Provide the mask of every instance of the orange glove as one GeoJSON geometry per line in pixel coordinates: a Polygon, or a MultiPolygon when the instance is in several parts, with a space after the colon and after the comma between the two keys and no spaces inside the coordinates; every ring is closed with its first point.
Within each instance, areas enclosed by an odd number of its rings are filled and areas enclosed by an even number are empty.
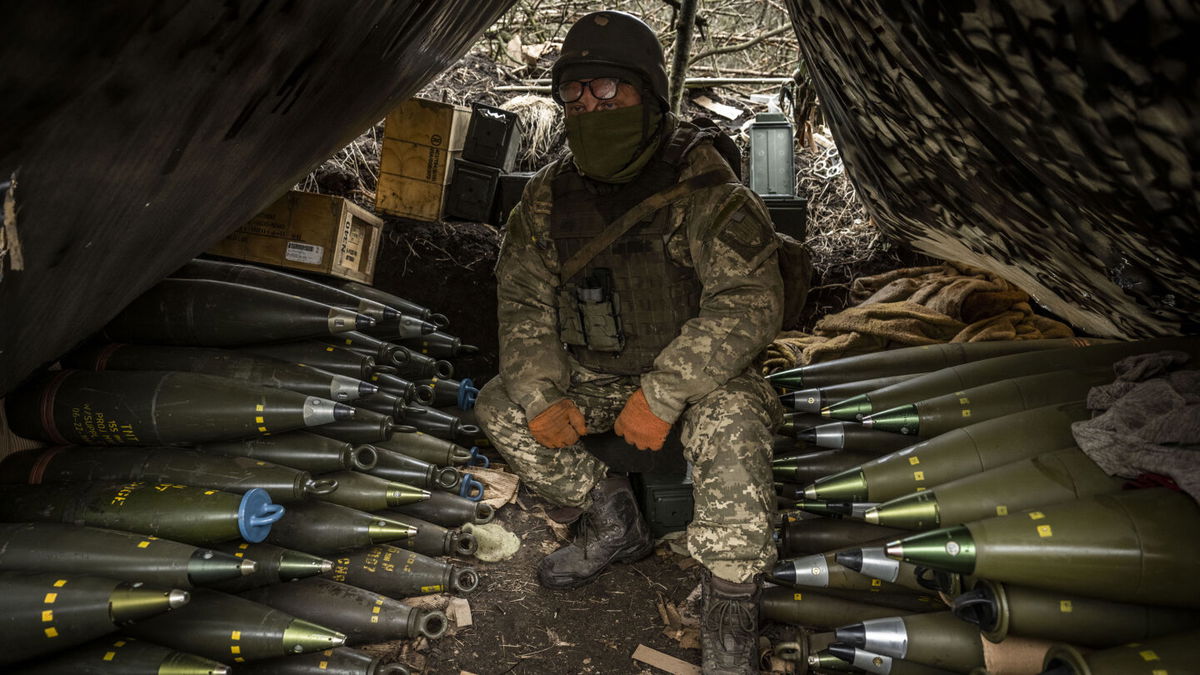
{"type": "Polygon", "coordinates": [[[613,428],[615,433],[640,450],[661,450],[672,425],[656,416],[650,409],[642,389],[638,389],[629,399],[616,420],[613,428]]]}
{"type": "Polygon", "coordinates": [[[555,448],[567,447],[577,442],[581,435],[587,435],[585,420],[581,412],[572,400],[564,398],[557,401],[529,422],[529,428],[535,440],[546,447],[555,448]]]}

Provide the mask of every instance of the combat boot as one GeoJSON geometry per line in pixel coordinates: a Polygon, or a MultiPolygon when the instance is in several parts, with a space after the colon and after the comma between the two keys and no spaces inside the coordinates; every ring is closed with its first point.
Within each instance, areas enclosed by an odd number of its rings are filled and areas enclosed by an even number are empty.
{"type": "Polygon", "coordinates": [[[714,576],[705,569],[702,578],[702,614],[701,629],[702,675],[742,675],[758,673],[758,609],[761,586],[757,576],[752,582],[735,583],[714,576]]]}
{"type": "Polygon", "coordinates": [[[648,529],[640,513],[628,480],[623,476],[610,476],[597,484],[589,493],[593,504],[580,516],[575,541],[546,556],[538,566],[538,576],[541,586],[552,589],[569,589],[588,584],[613,562],[631,562],[641,559],[651,552],[653,545],[648,529]]]}

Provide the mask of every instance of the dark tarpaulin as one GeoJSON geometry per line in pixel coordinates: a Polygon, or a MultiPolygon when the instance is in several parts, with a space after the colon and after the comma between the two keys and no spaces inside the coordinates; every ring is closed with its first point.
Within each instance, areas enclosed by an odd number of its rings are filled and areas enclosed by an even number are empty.
{"type": "Polygon", "coordinates": [[[40,365],[55,358],[95,330],[144,290],[253,216],[309,171],[460,57],[474,41],[514,0],[261,0],[257,2],[189,2],[185,0],[128,0],[116,3],[21,0],[4,4],[0,67],[0,187],[15,175],[16,187],[7,192],[16,210],[0,229],[0,394],[8,391],[40,365]]]}
{"type": "Polygon", "coordinates": [[[885,230],[936,256],[983,267],[1006,277],[1081,330],[1095,335],[1132,337],[1196,331],[1200,294],[1197,194],[1198,133],[1200,4],[1192,0],[1176,2],[1048,0],[1044,2],[880,0],[787,0],[800,47],[853,182],[876,222],[885,230]]]}

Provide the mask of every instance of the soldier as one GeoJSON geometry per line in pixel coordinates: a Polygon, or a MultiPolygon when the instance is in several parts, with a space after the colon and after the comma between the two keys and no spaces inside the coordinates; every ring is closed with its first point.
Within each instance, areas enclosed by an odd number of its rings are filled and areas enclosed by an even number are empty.
{"type": "Polygon", "coordinates": [[[554,97],[564,106],[570,156],[544,167],[530,182],[511,217],[497,266],[500,336],[500,374],[478,394],[477,416],[494,446],[534,492],[555,505],[582,511],[576,541],[545,557],[538,567],[539,583],[550,589],[570,589],[590,582],[612,563],[637,561],[654,547],[627,480],[584,449],[580,437],[612,429],[639,450],[660,450],[671,428],[678,423],[694,483],[695,512],[687,533],[690,552],[704,567],[702,641],[704,673],[757,673],[757,604],[761,576],[776,560],[771,530],[774,501],[770,463],[771,428],[783,418],[779,402],[750,362],[780,329],[783,299],[776,240],[763,202],[743,185],[715,145],[719,134],[679,121],[669,113],[663,51],[652,29],[631,14],[604,10],[583,16],[569,31],[552,72],[554,97]]]}

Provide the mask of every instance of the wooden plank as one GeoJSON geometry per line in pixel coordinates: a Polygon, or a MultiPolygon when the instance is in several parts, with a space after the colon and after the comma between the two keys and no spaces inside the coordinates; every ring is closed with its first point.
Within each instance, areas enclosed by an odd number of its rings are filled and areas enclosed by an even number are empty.
{"type": "Polygon", "coordinates": [[[700,675],[701,671],[700,667],[646,646],[640,643],[631,657],[636,660],[673,675],[700,675]]]}

